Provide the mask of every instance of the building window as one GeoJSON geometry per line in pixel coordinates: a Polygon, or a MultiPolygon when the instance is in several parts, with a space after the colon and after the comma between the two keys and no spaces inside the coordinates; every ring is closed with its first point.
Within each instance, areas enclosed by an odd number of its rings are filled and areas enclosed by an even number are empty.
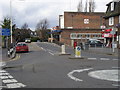
{"type": "Polygon", "coordinates": [[[110,17],[109,20],[109,25],[114,25],[114,17],[110,17]]]}
{"type": "Polygon", "coordinates": [[[120,14],[119,16],[119,24],[120,22],[120,14]]]}
{"type": "Polygon", "coordinates": [[[89,24],[89,19],[84,19],[84,24],[89,24]]]}
{"type": "Polygon", "coordinates": [[[114,11],[114,2],[112,2],[111,5],[111,11],[114,11]]]}

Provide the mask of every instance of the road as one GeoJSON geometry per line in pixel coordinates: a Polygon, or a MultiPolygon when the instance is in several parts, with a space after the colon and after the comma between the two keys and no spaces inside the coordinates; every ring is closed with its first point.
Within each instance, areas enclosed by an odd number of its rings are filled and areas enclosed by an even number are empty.
{"type": "Polygon", "coordinates": [[[118,88],[119,84],[118,83],[118,73],[119,68],[118,65],[118,59],[117,55],[111,55],[94,53],[86,51],[83,51],[82,54],[83,59],[71,59],[68,57],[74,57],[74,50],[70,47],[66,47],[66,53],[70,53],[72,55],[60,55],[61,51],[61,47],[55,44],[51,43],[48,43],[40,42],[38,43],[31,43],[29,44],[30,52],[28,53],[19,53],[17,54],[21,57],[17,59],[6,63],[7,64],[3,71],[1,71],[3,76],[5,77],[1,77],[4,86],[8,88],[118,88]]]}

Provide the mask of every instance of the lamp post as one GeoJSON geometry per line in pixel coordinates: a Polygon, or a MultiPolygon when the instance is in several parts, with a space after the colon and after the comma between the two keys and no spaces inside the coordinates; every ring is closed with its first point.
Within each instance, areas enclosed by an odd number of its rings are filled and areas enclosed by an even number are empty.
{"type": "Polygon", "coordinates": [[[11,43],[13,43],[13,39],[12,34],[13,33],[12,30],[12,0],[10,0],[10,24],[11,36],[11,43]]]}
{"type": "MultiPolygon", "coordinates": [[[[10,0],[10,25],[11,37],[11,43],[13,43],[13,38],[12,33],[13,35],[12,24],[12,0],[10,0]]],[[[21,1],[25,1],[23,0],[18,0],[21,1]]]]}

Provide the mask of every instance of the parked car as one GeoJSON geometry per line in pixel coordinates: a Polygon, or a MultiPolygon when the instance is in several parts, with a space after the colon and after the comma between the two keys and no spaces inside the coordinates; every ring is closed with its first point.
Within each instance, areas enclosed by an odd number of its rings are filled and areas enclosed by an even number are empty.
{"type": "Polygon", "coordinates": [[[105,46],[103,45],[105,44],[100,41],[94,40],[90,40],[85,44],[89,44],[91,48],[92,47],[100,47],[105,46]]]}
{"type": "Polygon", "coordinates": [[[30,38],[26,38],[25,41],[27,43],[31,43],[31,39],[30,38]]]}
{"type": "Polygon", "coordinates": [[[18,43],[16,46],[16,52],[29,52],[29,48],[27,44],[25,43],[18,43]]]}

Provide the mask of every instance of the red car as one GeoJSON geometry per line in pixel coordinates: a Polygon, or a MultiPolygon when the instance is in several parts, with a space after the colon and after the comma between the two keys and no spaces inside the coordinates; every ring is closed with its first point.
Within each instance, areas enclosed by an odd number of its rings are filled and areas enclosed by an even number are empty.
{"type": "Polygon", "coordinates": [[[27,44],[25,43],[18,43],[16,46],[16,52],[29,52],[29,49],[27,44]]]}

